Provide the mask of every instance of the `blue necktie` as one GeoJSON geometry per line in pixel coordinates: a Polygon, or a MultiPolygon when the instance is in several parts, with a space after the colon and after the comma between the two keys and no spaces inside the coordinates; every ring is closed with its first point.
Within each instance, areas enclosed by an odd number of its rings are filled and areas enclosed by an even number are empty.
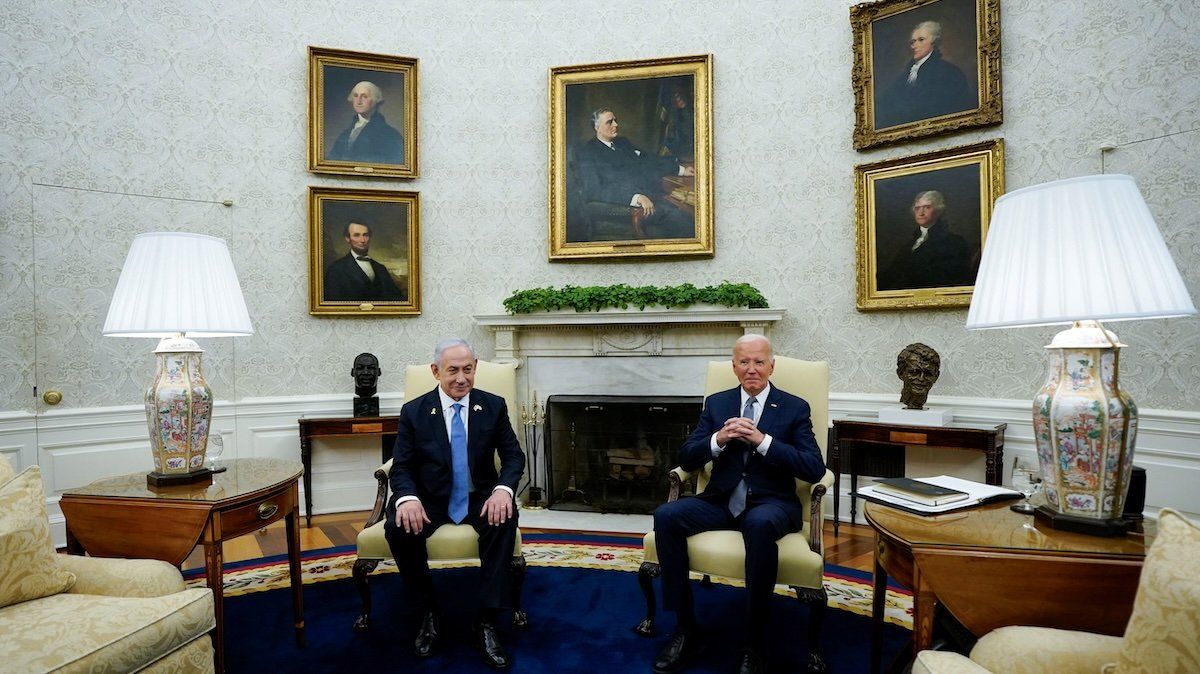
{"type": "MultiPolygon", "coordinates": [[[[745,507],[748,488],[744,477],[735,488],[730,497],[728,506],[732,516],[736,518],[744,511],[745,507]]],[[[743,412],[741,416],[753,420],[754,418],[754,407],[756,400],[755,396],[750,396],[747,400],[743,412]]]]}
{"type": "Polygon", "coordinates": [[[466,517],[468,510],[469,481],[467,453],[467,438],[464,424],[460,415],[463,405],[455,402],[452,406],[454,413],[451,423],[450,439],[452,454],[453,479],[451,492],[449,513],[452,520],[456,523],[461,523],[466,517]]]}

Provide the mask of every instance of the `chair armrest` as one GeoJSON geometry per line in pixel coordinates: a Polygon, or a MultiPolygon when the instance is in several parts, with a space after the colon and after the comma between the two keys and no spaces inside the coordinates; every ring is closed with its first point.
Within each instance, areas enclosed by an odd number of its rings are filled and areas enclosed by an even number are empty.
{"type": "Polygon", "coordinates": [[[971,660],[990,670],[998,672],[1052,672],[1063,674],[1091,674],[1100,671],[1106,664],[1118,661],[1123,643],[1123,638],[1092,633],[1032,626],[1006,626],[992,631],[980,638],[971,651],[971,660]]]}
{"type": "Polygon", "coordinates": [[[121,597],[156,597],[177,593],[187,588],[179,570],[170,564],[159,560],[141,559],[98,558],[72,555],[56,555],[60,567],[76,575],[76,582],[67,593],[121,597]]]}
{"type": "Polygon", "coordinates": [[[364,529],[370,527],[382,520],[384,516],[386,509],[390,470],[392,465],[392,460],[389,460],[374,471],[374,476],[378,483],[376,499],[375,503],[366,523],[365,522],[364,529]]]}
{"type": "Polygon", "coordinates": [[[810,527],[808,542],[810,549],[821,555],[823,542],[823,502],[824,496],[828,489],[833,483],[835,475],[828,469],[819,481],[810,485],[809,516],[809,523],[810,527]]]}
{"type": "Polygon", "coordinates": [[[692,478],[693,473],[686,471],[679,467],[677,467],[668,472],[669,489],[668,502],[672,502],[679,499],[682,489],[682,484],[692,478]]]}

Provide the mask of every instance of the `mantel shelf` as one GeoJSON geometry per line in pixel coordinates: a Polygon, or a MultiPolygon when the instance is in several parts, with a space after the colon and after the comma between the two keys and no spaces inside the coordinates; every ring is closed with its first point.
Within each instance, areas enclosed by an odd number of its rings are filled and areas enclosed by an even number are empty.
{"type": "Polygon", "coordinates": [[[478,324],[494,329],[517,329],[525,327],[562,326],[656,325],[667,324],[744,323],[771,324],[782,320],[786,310],[780,309],[703,308],[664,309],[649,308],[645,310],[629,309],[605,309],[600,311],[576,312],[572,310],[514,315],[504,314],[486,314],[473,316],[478,324]]]}

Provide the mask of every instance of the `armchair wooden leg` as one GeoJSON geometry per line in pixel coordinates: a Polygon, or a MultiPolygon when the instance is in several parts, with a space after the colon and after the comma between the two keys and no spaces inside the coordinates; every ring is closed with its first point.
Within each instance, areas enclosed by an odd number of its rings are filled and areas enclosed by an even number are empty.
{"type": "Polygon", "coordinates": [[[370,589],[368,582],[368,575],[377,567],[379,560],[359,558],[355,562],[352,569],[352,575],[355,585],[359,592],[362,604],[362,611],[351,627],[355,632],[364,632],[370,627],[369,616],[371,609],[370,589]]]}
{"type": "Polygon", "coordinates": [[[818,589],[811,589],[792,586],[798,598],[809,606],[808,644],[809,658],[807,670],[810,674],[814,674],[827,672],[828,668],[820,653],[820,632],[827,607],[827,594],[824,588],[818,589]]]}
{"type": "Polygon", "coordinates": [[[704,574],[699,583],[702,588],[709,589],[713,588],[713,583],[710,576],[708,574],[704,574]]]}
{"type": "Polygon", "coordinates": [[[644,637],[651,637],[654,633],[654,620],[656,616],[656,601],[653,583],[653,579],[660,575],[661,569],[657,563],[643,562],[639,568],[638,581],[646,601],[647,611],[647,617],[633,629],[636,633],[644,637]]]}
{"type": "Polygon", "coordinates": [[[526,612],[521,609],[521,600],[522,592],[527,566],[526,559],[524,555],[512,557],[513,587],[513,605],[514,607],[513,622],[514,627],[520,628],[524,628],[528,627],[528,617],[526,612]]]}

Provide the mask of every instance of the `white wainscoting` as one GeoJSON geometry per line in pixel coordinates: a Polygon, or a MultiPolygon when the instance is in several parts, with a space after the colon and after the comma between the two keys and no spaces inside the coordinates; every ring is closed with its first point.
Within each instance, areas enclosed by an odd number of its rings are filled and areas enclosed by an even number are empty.
{"type": "MultiPolygon", "coordinates": [[[[60,546],[65,543],[65,527],[58,503],[60,492],[108,476],[151,469],[144,415],[140,407],[125,406],[49,412],[36,419],[29,413],[0,412],[0,452],[19,470],[28,465],[41,466],[54,540],[60,546]]],[[[1142,408],[1135,463],[1147,469],[1147,515],[1169,504],[1195,520],[1200,518],[1200,445],[1200,412],[1142,408]]],[[[297,418],[349,415],[351,407],[350,395],[242,400],[239,404],[218,401],[213,426],[224,437],[225,458],[271,457],[300,459],[297,418]]],[[[314,514],[370,509],[376,492],[372,471],[381,463],[378,436],[368,438],[315,440],[312,459],[314,514]]],[[[1005,440],[1005,476],[1016,460],[1032,465],[1036,462],[1028,401],[969,398],[930,397],[930,405],[954,408],[956,421],[1008,424],[1005,440]]],[[[982,479],[982,454],[965,451],[909,450],[908,474],[951,472],[982,479]]],[[[895,395],[832,393],[830,403],[832,418],[872,414],[882,407],[895,404],[895,395]]],[[[401,394],[381,395],[381,414],[397,414],[402,403],[401,394]]],[[[843,521],[849,518],[848,480],[843,480],[840,511],[843,521]]]]}

